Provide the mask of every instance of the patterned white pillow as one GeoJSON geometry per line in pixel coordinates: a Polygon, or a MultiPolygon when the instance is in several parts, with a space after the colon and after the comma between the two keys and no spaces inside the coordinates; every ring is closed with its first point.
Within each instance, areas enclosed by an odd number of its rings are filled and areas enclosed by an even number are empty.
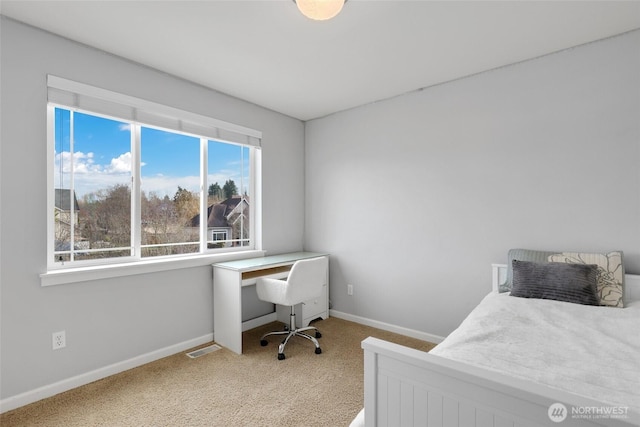
{"type": "Polygon", "coordinates": [[[547,258],[549,262],[558,262],[588,264],[594,264],[598,266],[597,291],[600,301],[600,305],[623,308],[623,300],[624,279],[623,256],[622,252],[617,251],[606,253],[587,253],[567,252],[551,255],[547,258]]]}

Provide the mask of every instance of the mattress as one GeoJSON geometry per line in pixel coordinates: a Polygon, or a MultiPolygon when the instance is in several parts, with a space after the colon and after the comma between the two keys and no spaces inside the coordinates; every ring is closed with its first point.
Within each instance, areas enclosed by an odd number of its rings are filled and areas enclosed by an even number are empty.
{"type": "Polygon", "coordinates": [[[624,308],[589,306],[550,300],[519,298],[503,294],[491,293],[485,297],[456,330],[429,353],[536,382],[614,406],[627,407],[629,411],[640,413],[640,305],[636,303],[624,308]]]}

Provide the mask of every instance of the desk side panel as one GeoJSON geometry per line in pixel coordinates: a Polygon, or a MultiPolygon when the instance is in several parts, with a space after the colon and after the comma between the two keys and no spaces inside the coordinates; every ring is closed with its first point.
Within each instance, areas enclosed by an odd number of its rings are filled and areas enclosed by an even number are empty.
{"type": "Polygon", "coordinates": [[[239,354],[242,354],[242,312],[241,289],[241,272],[213,266],[213,278],[214,338],[215,342],[239,354]]]}

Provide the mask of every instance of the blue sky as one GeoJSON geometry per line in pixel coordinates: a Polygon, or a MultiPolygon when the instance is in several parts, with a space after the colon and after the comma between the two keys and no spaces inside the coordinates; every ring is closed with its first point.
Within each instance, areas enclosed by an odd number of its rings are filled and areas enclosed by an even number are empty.
{"type": "MultiPolygon", "coordinates": [[[[74,187],[79,198],[87,193],[118,184],[129,184],[131,175],[130,125],[126,123],[75,112],[74,117],[74,168],[75,174],[74,187]]],[[[141,136],[141,166],[142,188],[146,193],[154,192],[161,197],[165,195],[174,196],[178,186],[194,191],[198,191],[200,168],[200,142],[198,138],[151,128],[143,128],[141,136]]],[[[214,142],[209,142],[208,185],[217,182],[222,187],[227,179],[233,179],[240,190],[240,183],[241,146],[214,142]]],[[[69,171],[70,148],[69,112],[57,109],[55,142],[56,160],[56,187],[69,188],[69,176],[63,172],[69,171]],[[63,164],[61,176],[60,163],[63,164]]],[[[248,171],[248,151],[245,147],[245,171],[248,171]]]]}

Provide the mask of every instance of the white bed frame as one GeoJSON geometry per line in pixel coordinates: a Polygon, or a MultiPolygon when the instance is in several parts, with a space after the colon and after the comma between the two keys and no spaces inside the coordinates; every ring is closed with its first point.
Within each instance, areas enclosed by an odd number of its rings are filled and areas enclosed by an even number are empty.
{"type": "MultiPolygon", "coordinates": [[[[364,426],[453,426],[457,427],[582,426],[619,426],[640,425],[640,415],[630,413],[624,418],[579,419],[571,416],[571,407],[610,407],[600,402],[587,400],[577,395],[462,363],[374,338],[370,337],[361,342],[364,353],[364,426]],[[552,421],[548,412],[553,403],[563,403],[569,414],[563,422],[552,421]]],[[[625,275],[626,300],[640,301],[640,275],[625,275]]],[[[494,291],[506,275],[506,265],[493,265],[493,285],[494,291]]]]}

